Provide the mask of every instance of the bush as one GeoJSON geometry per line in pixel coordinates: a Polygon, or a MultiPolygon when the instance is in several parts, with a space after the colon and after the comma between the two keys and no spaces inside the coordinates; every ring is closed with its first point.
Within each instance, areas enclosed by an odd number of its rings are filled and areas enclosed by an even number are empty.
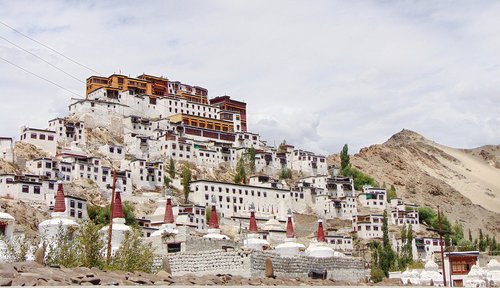
{"type": "Polygon", "coordinates": [[[140,271],[151,273],[153,269],[154,259],[154,250],[151,243],[145,243],[142,238],[142,233],[138,228],[134,228],[130,231],[127,231],[121,247],[120,247],[111,260],[110,268],[114,270],[131,271],[129,272],[140,271]]]}
{"type": "Polygon", "coordinates": [[[34,242],[28,240],[23,237],[17,236],[9,241],[2,235],[0,235],[0,242],[4,242],[6,250],[5,251],[5,256],[12,261],[17,262],[22,262],[27,260],[27,254],[34,254],[36,247],[34,242]]]}
{"type": "Polygon", "coordinates": [[[381,268],[377,267],[372,267],[370,273],[370,279],[375,283],[381,282],[385,276],[385,274],[384,272],[381,268]]]}
{"type": "Polygon", "coordinates": [[[376,181],[371,177],[358,170],[350,165],[349,166],[342,170],[341,172],[344,176],[353,178],[354,186],[355,189],[359,191],[363,189],[363,185],[369,185],[373,187],[378,187],[379,185],[377,181],[376,181]]]}

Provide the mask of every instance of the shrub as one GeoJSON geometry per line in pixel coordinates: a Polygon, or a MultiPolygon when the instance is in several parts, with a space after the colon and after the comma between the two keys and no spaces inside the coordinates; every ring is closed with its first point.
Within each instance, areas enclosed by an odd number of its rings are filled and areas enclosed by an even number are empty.
{"type": "Polygon", "coordinates": [[[114,270],[131,271],[129,272],[140,271],[151,273],[153,269],[154,259],[154,250],[151,243],[145,243],[142,238],[142,233],[138,228],[134,228],[130,231],[127,231],[121,247],[120,247],[111,260],[110,268],[114,270]]]}
{"type": "Polygon", "coordinates": [[[385,276],[385,274],[384,272],[381,268],[377,267],[372,267],[370,273],[370,279],[375,283],[381,282],[385,276]]]}

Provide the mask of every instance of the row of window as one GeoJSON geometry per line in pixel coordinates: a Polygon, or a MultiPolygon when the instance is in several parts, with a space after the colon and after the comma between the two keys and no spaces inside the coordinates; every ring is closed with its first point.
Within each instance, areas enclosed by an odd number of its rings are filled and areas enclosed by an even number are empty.
{"type": "MultiPolygon", "coordinates": [[[[35,133],[31,132],[33,133],[30,133],[30,139],[36,139],[43,140],[54,141],[54,136],[52,135],[48,135],[40,133],[39,134],[35,133]]],[[[27,135],[25,134],[24,133],[21,137],[21,140],[23,140],[27,139],[27,135]]]]}

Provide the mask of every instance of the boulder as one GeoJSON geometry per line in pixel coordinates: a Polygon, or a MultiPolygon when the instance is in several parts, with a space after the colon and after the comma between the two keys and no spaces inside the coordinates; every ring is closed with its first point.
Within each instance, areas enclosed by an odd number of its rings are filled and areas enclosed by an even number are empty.
{"type": "Polygon", "coordinates": [[[274,274],[273,265],[271,260],[268,256],[265,261],[265,277],[270,278],[274,278],[274,274]]]}
{"type": "Polygon", "coordinates": [[[12,286],[13,279],[11,278],[0,278],[0,286],[12,286]]]}

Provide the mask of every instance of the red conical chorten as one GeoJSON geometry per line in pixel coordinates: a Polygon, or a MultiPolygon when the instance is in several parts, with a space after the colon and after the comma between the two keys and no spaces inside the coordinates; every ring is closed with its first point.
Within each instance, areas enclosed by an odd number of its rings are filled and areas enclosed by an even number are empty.
{"type": "Polygon", "coordinates": [[[318,220],[318,224],[317,237],[317,241],[320,242],[326,242],[325,235],[323,227],[322,220],[318,220]]]}
{"type": "Polygon", "coordinates": [[[248,231],[251,233],[258,233],[258,229],[256,220],[255,215],[255,210],[252,204],[252,207],[250,209],[250,215],[249,226],[248,231]]]}
{"type": "Polygon", "coordinates": [[[291,211],[289,210],[287,222],[286,237],[289,238],[294,238],[294,230],[293,226],[292,219],[291,211]]]}
{"type": "Polygon", "coordinates": [[[63,185],[61,181],[58,181],[58,189],[55,198],[54,212],[65,212],[66,208],[65,204],[65,200],[63,188],[63,185]]]}
{"type": "Polygon", "coordinates": [[[113,203],[112,212],[112,219],[119,218],[124,218],[124,214],[122,206],[121,195],[120,190],[118,189],[116,189],[115,194],[115,198],[113,203]]]}
{"type": "Polygon", "coordinates": [[[217,215],[216,208],[216,204],[214,203],[212,203],[211,214],[209,224],[209,228],[214,229],[218,229],[219,227],[218,217],[217,215]]]}
{"type": "Polygon", "coordinates": [[[168,223],[170,224],[174,223],[174,217],[172,208],[172,204],[171,197],[169,196],[167,196],[166,208],[165,210],[164,223],[168,223]]]}

